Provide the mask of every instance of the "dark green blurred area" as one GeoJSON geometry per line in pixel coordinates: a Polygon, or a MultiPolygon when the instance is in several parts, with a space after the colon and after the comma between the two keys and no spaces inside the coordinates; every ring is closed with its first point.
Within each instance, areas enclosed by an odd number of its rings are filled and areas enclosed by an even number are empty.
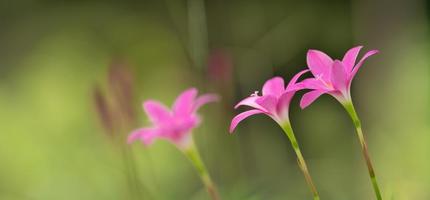
{"type": "MultiPolygon", "coordinates": [[[[241,99],[260,89],[265,80],[276,75],[289,79],[298,71],[305,68],[306,51],[310,48],[323,50],[333,57],[341,58],[346,50],[356,45],[364,45],[366,50],[378,49],[382,52],[365,63],[353,84],[352,95],[362,122],[385,200],[430,199],[430,174],[429,65],[428,2],[418,0],[286,1],[236,1],[216,0],[203,2],[199,0],[131,1],[19,1],[7,0],[0,3],[0,199],[44,199],[131,199],[134,193],[127,179],[119,143],[125,146],[123,138],[134,128],[147,126],[149,122],[141,109],[141,102],[149,98],[160,100],[169,105],[182,90],[194,86],[202,92],[215,92],[222,95],[222,102],[202,108],[203,123],[194,133],[197,145],[224,199],[310,199],[311,195],[296,163],[295,156],[287,139],[275,122],[264,116],[253,117],[244,121],[233,135],[227,134],[231,118],[240,111],[233,110],[233,105],[241,99]],[[138,122],[115,132],[117,142],[108,135],[100,122],[93,98],[94,87],[99,86],[104,94],[109,94],[109,69],[112,62],[118,59],[126,63],[132,74],[134,95],[130,105],[138,117],[138,122]]],[[[301,110],[298,105],[300,92],[291,105],[291,121],[322,199],[373,199],[373,193],[352,123],[339,103],[329,96],[324,96],[307,109],[301,110]]],[[[209,199],[193,167],[183,155],[167,142],[159,141],[148,149],[137,143],[131,146],[138,178],[140,199],[209,199]]]]}

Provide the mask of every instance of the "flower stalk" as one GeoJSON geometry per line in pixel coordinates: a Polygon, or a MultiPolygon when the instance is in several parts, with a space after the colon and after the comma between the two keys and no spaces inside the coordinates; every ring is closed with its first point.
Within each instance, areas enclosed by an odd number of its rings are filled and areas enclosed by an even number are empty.
{"type": "Polygon", "coordinates": [[[192,138],[191,138],[187,147],[188,148],[186,148],[182,150],[188,159],[189,159],[196,169],[208,193],[212,200],[220,200],[220,198],[215,185],[212,180],[205,165],[202,160],[198,150],[192,138]]]}
{"type": "Polygon", "coordinates": [[[367,144],[364,137],[361,126],[361,122],[355,110],[355,108],[352,102],[353,101],[346,101],[348,102],[342,104],[350,116],[353,122],[356,129],[357,134],[362,150],[363,155],[368,169],[369,175],[371,179],[373,187],[377,200],[382,200],[382,198],[380,190],[377,181],[375,173],[368,150],[367,144]]]}
{"type": "Polygon", "coordinates": [[[310,174],[308,168],[297,141],[290,123],[289,124],[288,122],[281,125],[282,128],[289,139],[294,150],[297,156],[297,159],[299,166],[303,173],[305,177],[305,179],[313,195],[314,199],[315,200],[319,200],[320,198],[317,190],[314,184],[310,174]]]}

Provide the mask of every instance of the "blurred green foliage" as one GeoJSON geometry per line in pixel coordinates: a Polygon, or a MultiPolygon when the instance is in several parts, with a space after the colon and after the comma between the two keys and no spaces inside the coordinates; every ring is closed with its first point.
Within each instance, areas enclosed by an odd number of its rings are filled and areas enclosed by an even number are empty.
{"type": "MultiPolygon", "coordinates": [[[[241,124],[234,135],[227,134],[229,121],[236,112],[232,107],[240,99],[260,89],[264,81],[277,74],[287,79],[305,66],[306,51],[310,48],[320,49],[338,58],[350,47],[361,43],[368,49],[379,49],[382,53],[365,64],[353,84],[353,95],[384,195],[386,199],[430,199],[430,180],[429,90],[428,13],[423,1],[413,0],[379,1],[257,1],[196,0],[182,1],[169,0],[161,1],[17,1],[8,0],[0,2],[0,199],[92,199],[131,199],[137,192],[131,190],[121,149],[125,146],[124,138],[131,129],[147,125],[147,118],[141,110],[140,101],[151,98],[170,104],[179,92],[194,85],[202,92],[219,92],[223,97],[223,102],[203,108],[204,123],[195,132],[196,142],[224,199],[310,199],[308,189],[297,166],[294,153],[282,131],[273,121],[263,116],[254,117],[241,124]],[[116,130],[119,142],[106,135],[93,100],[93,90],[96,85],[109,95],[108,74],[110,63],[119,57],[126,62],[134,78],[133,90],[135,95],[130,104],[138,116],[138,123],[116,130]],[[215,52],[222,52],[225,73],[213,74],[207,61],[215,52]]],[[[373,199],[373,193],[352,124],[340,104],[328,96],[324,96],[304,111],[298,108],[298,96],[293,100],[291,113],[292,123],[322,199],[373,199]]],[[[191,165],[172,145],[159,140],[149,149],[140,144],[133,144],[127,154],[135,163],[140,199],[208,199],[207,195],[191,165]]]]}

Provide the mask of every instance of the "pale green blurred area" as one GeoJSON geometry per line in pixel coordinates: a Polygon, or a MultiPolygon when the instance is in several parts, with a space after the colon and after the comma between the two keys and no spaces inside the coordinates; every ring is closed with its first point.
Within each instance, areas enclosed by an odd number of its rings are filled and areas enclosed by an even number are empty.
{"type": "MultiPolygon", "coordinates": [[[[244,121],[233,135],[228,134],[229,121],[238,111],[233,110],[234,103],[260,89],[265,80],[275,75],[289,79],[295,73],[304,68],[306,51],[310,48],[320,49],[338,59],[353,45],[363,44],[366,50],[378,49],[382,52],[368,60],[361,69],[353,83],[353,98],[362,121],[377,174],[385,199],[430,199],[430,184],[429,53],[428,48],[429,2],[415,0],[377,1],[262,1],[207,1],[202,4],[198,0],[182,1],[132,1],[126,2],[88,1],[3,1],[0,7],[0,199],[41,199],[132,199],[120,152],[102,127],[94,106],[92,91],[95,85],[100,85],[106,91],[108,68],[112,60],[119,57],[129,63],[134,79],[134,97],[132,106],[138,115],[139,122],[135,128],[150,125],[141,108],[141,102],[149,98],[160,100],[169,105],[182,90],[194,86],[202,92],[216,92],[222,94],[222,103],[209,105],[200,111],[205,121],[195,131],[196,142],[223,199],[311,199],[310,194],[298,167],[291,146],[279,127],[266,116],[256,116],[244,121]],[[222,51],[232,58],[231,80],[211,79],[205,60],[213,51],[222,51]],[[206,24],[200,19],[206,15],[206,24]]],[[[322,199],[373,199],[373,192],[352,124],[339,103],[329,96],[323,96],[303,112],[298,106],[299,96],[291,104],[292,124],[322,199]]],[[[132,145],[140,186],[140,199],[209,199],[197,175],[186,158],[169,143],[159,140],[148,149],[137,143],[132,145]]],[[[126,135],[130,130],[124,130],[121,134],[126,135]]]]}

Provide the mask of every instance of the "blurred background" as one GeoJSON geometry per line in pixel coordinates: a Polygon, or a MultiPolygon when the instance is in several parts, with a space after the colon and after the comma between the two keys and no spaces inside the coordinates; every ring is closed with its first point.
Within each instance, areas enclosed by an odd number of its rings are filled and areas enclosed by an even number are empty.
{"type": "MultiPolygon", "coordinates": [[[[160,0],[109,1],[2,0],[0,7],[0,199],[20,200],[169,199],[209,199],[191,164],[174,146],[164,141],[159,141],[149,148],[137,143],[127,146],[124,139],[132,129],[149,125],[148,120],[141,108],[141,102],[149,98],[157,99],[169,105],[182,90],[194,86],[202,92],[217,92],[223,97],[221,103],[209,105],[200,110],[205,122],[194,133],[197,144],[223,198],[227,200],[292,199],[311,199],[290,144],[280,128],[270,119],[263,115],[250,118],[240,124],[234,135],[228,135],[228,128],[231,118],[241,111],[234,111],[233,105],[256,90],[260,90],[264,81],[276,75],[289,79],[298,71],[305,68],[306,51],[311,48],[323,50],[335,58],[341,58],[346,50],[357,45],[365,45],[365,50],[378,49],[382,52],[368,60],[361,69],[353,84],[352,94],[360,116],[384,197],[391,200],[430,199],[430,188],[429,50],[429,0],[370,0],[328,1],[256,0],[238,1],[216,0],[160,0]]],[[[345,199],[352,200],[375,199],[352,123],[339,103],[329,96],[324,96],[304,111],[298,107],[300,92],[294,99],[291,106],[291,121],[322,199],[345,199]]]]}

